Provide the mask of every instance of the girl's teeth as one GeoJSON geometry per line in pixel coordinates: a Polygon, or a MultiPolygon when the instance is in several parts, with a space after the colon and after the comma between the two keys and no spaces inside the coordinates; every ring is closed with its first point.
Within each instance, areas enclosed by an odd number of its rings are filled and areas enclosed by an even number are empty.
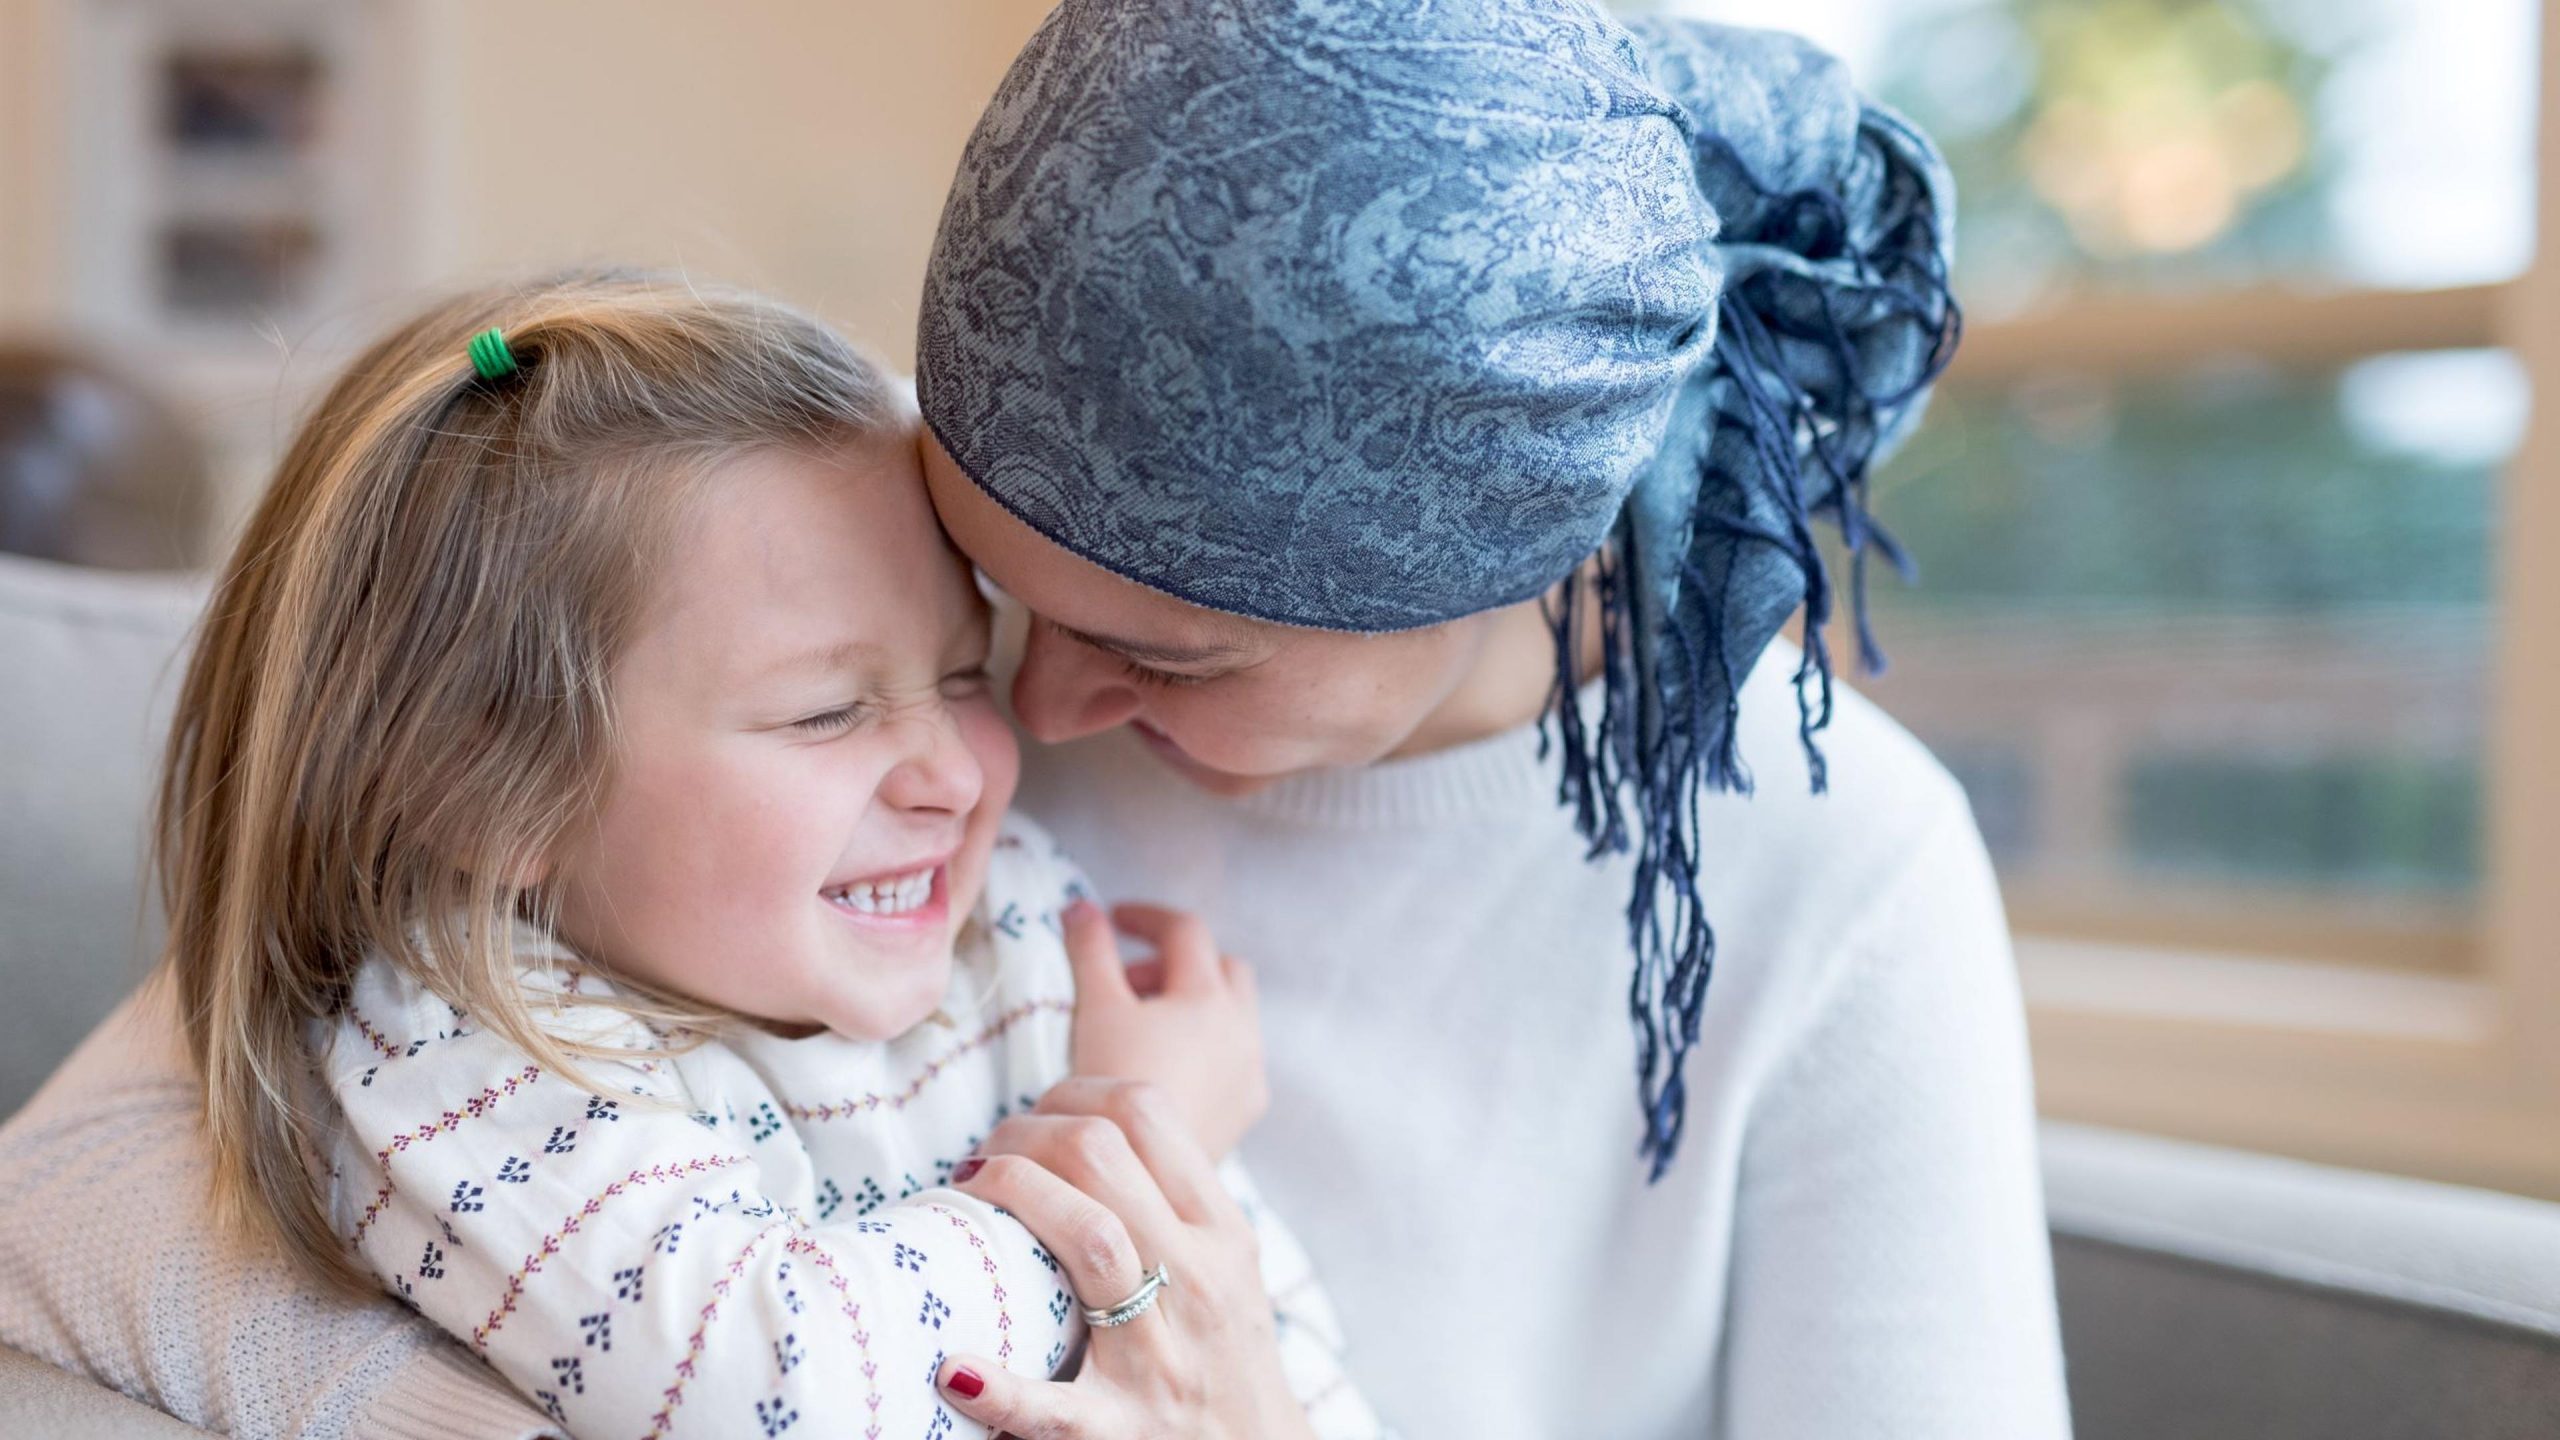
{"type": "Polygon", "coordinates": [[[912,875],[887,881],[856,883],[834,897],[839,904],[858,913],[881,915],[901,914],[920,908],[931,899],[933,871],[927,870],[912,875]]]}

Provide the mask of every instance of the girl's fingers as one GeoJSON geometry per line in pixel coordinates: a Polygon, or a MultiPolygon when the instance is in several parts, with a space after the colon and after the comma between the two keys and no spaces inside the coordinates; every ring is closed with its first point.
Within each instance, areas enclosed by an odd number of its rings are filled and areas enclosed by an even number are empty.
{"type": "Polygon", "coordinates": [[[1129,1228],[1103,1204],[1066,1181],[1037,1160],[1019,1153],[990,1154],[954,1188],[1011,1213],[1063,1267],[1071,1286],[1086,1307],[1115,1305],[1136,1290],[1144,1275],[1129,1228]]]}
{"type": "Polygon", "coordinates": [[[1164,987],[1164,969],[1160,960],[1151,957],[1129,962],[1125,968],[1125,977],[1130,990],[1140,998],[1151,998],[1161,994],[1164,987]]]}
{"type": "Polygon", "coordinates": [[[1118,928],[1154,945],[1163,968],[1165,993],[1180,994],[1213,985],[1220,979],[1220,955],[1207,925],[1191,912],[1143,903],[1127,903],[1113,907],[1110,918],[1118,928]]]}
{"type": "Polygon", "coordinates": [[[1099,1387],[1021,1378],[977,1356],[963,1355],[946,1360],[935,1377],[947,1404],[995,1433],[1030,1440],[1102,1440],[1134,1433],[1128,1421],[1107,1415],[1111,1400],[1099,1387]]]}
{"type": "Polygon", "coordinates": [[[1059,915],[1079,998],[1126,999],[1132,994],[1129,976],[1124,966],[1108,915],[1090,901],[1078,900],[1059,915]]]}
{"type": "Polygon", "coordinates": [[[1034,1116],[1095,1117],[1116,1125],[1176,1216],[1196,1226],[1226,1217],[1229,1199],[1213,1162],[1173,1111],[1159,1090],[1147,1083],[1095,1077],[1072,1077],[1053,1086],[1035,1106],[1034,1116]]]}

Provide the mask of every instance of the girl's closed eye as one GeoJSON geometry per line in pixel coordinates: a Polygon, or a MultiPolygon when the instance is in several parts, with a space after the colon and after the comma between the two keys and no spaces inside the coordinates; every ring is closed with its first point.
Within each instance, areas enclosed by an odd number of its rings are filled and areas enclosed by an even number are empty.
{"type": "MultiPolygon", "coordinates": [[[[851,730],[875,714],[875,706],[862,702],[851,702],[790,721],[787,728],[804,734],[831,735],[851,730]]],[[[939,683],[940,698],[947,700],[962,699],[984,692],[993,682],[983,666],[975,665],[945,675],[939,683]]]]}
{"type": "Polygon", "coordinates": [[[792,730],[810,734],[834,734],[850,729],[869,714],[869,706],[857,703],[851,703],[803,717],[789,723],[792,730]]]}

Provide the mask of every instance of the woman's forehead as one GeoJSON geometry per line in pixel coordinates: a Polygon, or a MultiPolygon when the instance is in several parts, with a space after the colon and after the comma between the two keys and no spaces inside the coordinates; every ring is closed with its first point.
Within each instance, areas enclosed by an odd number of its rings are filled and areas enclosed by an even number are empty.
{"type": "Polygon", "coordinates": [[[928,432],[922,440],[923,463],[934,506],[954,545],[992,581],[1031,613],[1100,647],[1146,663],[1201,666],[1251,661],[1273,650],[1286,628],[1210,610],[1129,580],[1049,540],[986,494],[928,432]]]}

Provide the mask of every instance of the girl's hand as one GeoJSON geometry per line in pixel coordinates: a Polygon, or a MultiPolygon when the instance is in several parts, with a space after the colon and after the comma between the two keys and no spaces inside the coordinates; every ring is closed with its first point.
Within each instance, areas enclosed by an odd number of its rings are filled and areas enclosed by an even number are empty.
{"type": "Polygon", "coordinates": [[[1083,1368],[1072,1382],[1028,1381],[976,1356],[952,1357],[936,1377],[950,1406],[996,1431],[1030,1440],[1309,1440],[1313,1433],[1285,1383],[1253,1231],[1206,1156],[1153,1086],[1075,1077],[1053,1088],[1032,1113],[1001,1122],[957,1188],[1016,1216],[1061,1264],[1082,1304],[1096,1308],[1120,1304],[1161,1263],[1171,1276],[1153,1308],[1122,1326],[1093,1330],[1083,1368]]]}
{"type": "Polygon", "coordinates": [[[1227,1156],[1268,1106],[1255,981],[1247,963],[1221,953],[1203,922],[1186,912],[1141,903],[1116,906],[1107,919],[1097,907],[1081,901],[1061,916],[1078,991],[1072,1028],[1071,1065],[1076,1074],[1152,1082],[1212,1159],[1227,1156]],[[1156,955],[1124,968],[1113,925],[1155,946],[1156,955]]]}

